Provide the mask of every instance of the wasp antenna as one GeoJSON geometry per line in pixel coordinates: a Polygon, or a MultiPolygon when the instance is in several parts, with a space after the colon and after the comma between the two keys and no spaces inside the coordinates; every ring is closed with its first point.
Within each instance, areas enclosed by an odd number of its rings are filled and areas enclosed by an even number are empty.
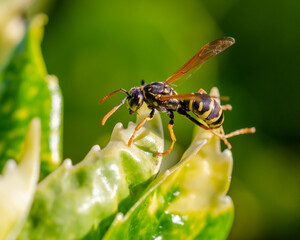
{"type": "Polygon", "coordinates": [[[116,106],[104,116],[101,123],[102,123],[103,126],[107,120],[119,107],[123,105],[128,98],[127,96],[126,98],[125,98],[121,101],[119,105],[116,106]]]}
{"type": "Polygon", "coordinates": [[[123,92],[129,96],[130,96],[128,92],[126,90],[122,89],[119,89],[109,94],[102,98],[99,102],[99,104],[103,103],[105,100],[112,96],[116,93],[121,91],[122,92],[123,92]]]}

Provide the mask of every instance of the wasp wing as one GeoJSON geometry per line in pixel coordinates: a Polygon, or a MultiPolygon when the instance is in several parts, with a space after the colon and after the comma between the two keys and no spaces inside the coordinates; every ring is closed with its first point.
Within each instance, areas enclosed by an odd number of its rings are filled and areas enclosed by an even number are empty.
{"type": "Polygon", "coordinates": [[[168,78],[163,82],[167,85],[168,85],[180,79],[185,79],[189,78],[192,74],[193,73],[198,70],[202,63],[203,63],[212,57],[218,54],[226,49],[235,43],[235,42],[234,38],[230,37],[223,37],[207,44],[194,56],[174,73],[168,78]]]}
{"type": "Polygon", "coordinates": [[[229,97],[225,96],[214,96],[206,94],[200,93],[193,93],[189,94],[184,94],[168,95],[164,95],[157,98],[161,101],[166,101],[172,99],[190,100],[198,100],[202,98],[216,98],[224,101],[228,101],[229,99],[229,97]]]}

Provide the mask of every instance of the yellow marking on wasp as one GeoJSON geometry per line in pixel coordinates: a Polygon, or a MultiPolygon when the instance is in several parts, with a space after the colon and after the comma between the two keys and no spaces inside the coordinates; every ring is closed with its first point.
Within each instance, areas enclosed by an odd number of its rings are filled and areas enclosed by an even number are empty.
{"type": "MultiPolygon", "coordinates": [[[[164,89],[164,93],[166,93],[167,95],[168,91],[165,87],[164,89]]],[[[170,92],[170,95],[172,95],[172,92],[170,92]]]]}
{"type": "Polygon", "coordinates": [[[155,97],[155,99],[159,99],[161,96],[161,94],[157,94],[155,97]]]}
{"type": "Polygon", "coordinates": [[[210,125],[212,129],[213,128],[215,129],[218,128],[222,126],[222,123],[215,125],[214,124],[210,125]]]}
{"type": "Polygon", "coordinates": [[[207,124],[211,126],[210,127],[216,128],[217,127],[221,125],[222,125],[222,123],[218,124],[214,124],[214,123],[217,119],[214,121],[208,120],[206,119],[207,124]]]}
{"type": "Polygon", "coordinates": [[[204,112],[201,116],[204,118],[207,118],[208,116],[211,112],[213,108],[214,103],[213,99],[210,103],[208,111],[204,112]]]}
{"type": "MultiPolygon", "coordinates": [[[[222,109],[220,109],[218,113],[218,116],[210,120],[207,119],[206,122],[207,120],[208,124],[211,124],[215,122],[220,118],[222,113],[222,109]]],[[[222,122],[221,124],[216,125],[214,126],[222,125],[222,122]]],[[[211,109],[211,111],[214,111],[214,109],[211,109]]]]}
{"type": "Polygon", "coordinates": [[[200,100],[198,110],[199,112],[202,111],[203,107],[203,102],[201,101],[200,100]]]}
{"type": "Polygon", "coordinates": [[[155,101],[153,101],[154,106],[158,106],[158,103],[155,101]]]}
{"type": "Polygon", "coordinates": [[[207,127],[209,128],[209,126],[206,121],[200,118],[196,119],[202,124],[207,127]]]}
{"type": "Polygon", "coordinates": [[[146,98],[145,91],[142,91],[142,93],[144,97],[145,100],[146,98]]]}
{"type": "MultiPolygon", "coordinates": [[[[210,120],[206,119],[206,121],[208,124],[213,124],[214,126],[218,126],[219,125],[215,125],[213,123],[215,122],[220,118],[221,114],[221,113],[219,113],[218,117],[214,118],[210,120]]],[[[220,123],[220,125],[221,125],[221,124],[220,123]]]]}
{"type": "Polygon", "coordinates": [[[189,102],[189,109],[192,109],[193,103],[195,101],[191,100],[189,102]]]}

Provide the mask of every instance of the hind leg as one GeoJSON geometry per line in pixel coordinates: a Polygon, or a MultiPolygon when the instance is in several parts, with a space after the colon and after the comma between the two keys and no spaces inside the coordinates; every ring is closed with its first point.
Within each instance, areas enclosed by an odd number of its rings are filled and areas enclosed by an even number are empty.
{"type": "Polygon", "coordinates": [[[168,125],[168,127],[172,141],[172,143],[170,147],[166,152],[162,153],[157,152],[156,155],[165,155],[169,154],[172,150],[176,141],[176,138],[173,130],[174,122],[174,115],[172,111],[169,111],[167,114],[171,119],[168,125]]]}
{"type": "Polygon", "coordinates": [[[222,105],[221,107],[223,111],[226,110],[227,110],[231,111],[232,110],[232,106],[229,104],[225,104],[227,105],[222,105]]]}
{"type": "Polygon", "coordinates": [[[228,138],[239,135],[244,134],[251,133],[255,133],[256,130],[253,126],[252,128],[246,128],[237,130],[225,135],[226,138],[228,138]]]}
{"type": "Polygon", "coordinates": [[[222,127],[221,132],[222,133],[219,133],[208,127],[204,125],[194,118],[188,114],[185,110],[181,109],[178,109],[178,113],[184,116],[191,121],[200,127],[206,130],[208,130],[213,134],[219,138],[226,144],[229,149],[231,149],[231,145],[230,144],[227,140],[222,127]],[[222,132],[223,130],[223,134],[222,132]]]}

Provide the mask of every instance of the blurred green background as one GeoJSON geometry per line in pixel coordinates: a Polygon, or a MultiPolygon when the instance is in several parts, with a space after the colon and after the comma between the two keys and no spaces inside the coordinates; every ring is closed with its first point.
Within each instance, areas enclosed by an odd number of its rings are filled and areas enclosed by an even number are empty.
{"type": "MultiPolygon", "coordinates": [[[[299,62],[300,50],[299,46],[300,2],[296,0],[262,0],[244,1],[240,0],[142,1],[138,0],[126,1],[115,0],[109,1],[73,1],[61,0],[56,2],[44,1],[38,8],[42,8],[49,16],[49,22],[46,27],[43,45],[43,52],[49,72],[58,76],[64,97],[64,158],[70,158],[75,162],[80,161],[94,144],[99,143],[102,149],[108,141],[114,125],[120,121],[125,125],[136,118],[128,114],[128,110],[124,107],[119,110],[110,118],[105,126],[101,126],[101,118],[122,99],[123,94],[116,95],[103,104],[98,106],[98,101],[107,94],[121,87],[128,90],[134,86],[139,86],[142,79],[149,83],[153,81],[163,81],[181,66],[207,43],[219,37],[230,36],[236,38],[236,44],[207,63],[185,83],[175,88],[180,93],[196,92],[200,87],[208,90],[214,86],[218,87],[222,95],[229,96],[234,111],[225,113],[224,131],[229,132],[240,128],[256,126],[257,134],[236,137],[230,140],[233,146],[234,168],[231,188],[229,194],[234,200],[236,211],[235,222],[229,239],[295,239],[300,237],[298,228],[300,221],[300,163],[299,150],[300,142],[299,105],[300,101],[299,90],[299,62]]],[[[194,125],[176,114],[174,130],[178,140],[176,144],[178,148],[185,149],[190,143],[194,125]]],[[[167,117],[163,115],[164,127],[168,122],[167,117]]],[[[166,138],[170,135],[165,130],[166,138]]]]}

